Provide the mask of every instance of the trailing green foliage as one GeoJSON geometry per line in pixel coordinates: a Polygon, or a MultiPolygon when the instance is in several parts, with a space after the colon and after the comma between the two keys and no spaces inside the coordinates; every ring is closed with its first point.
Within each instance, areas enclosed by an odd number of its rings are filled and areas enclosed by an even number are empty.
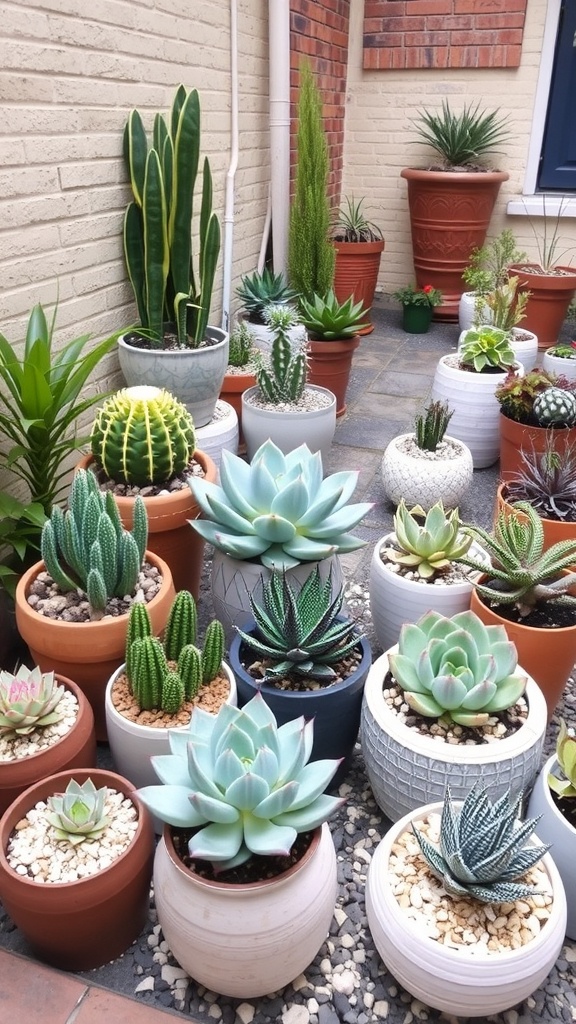
{"type": "Polygon", "coordinates": [[[72,779],[63,794],[58,794],[48,797],[46,817],[55,830],[56,838],[76,845],[85,840],[95,840],[101,836],[110,821],[104,810],[108,791],[107,786],[97,790],[92,780],[88,779],[81,785],[72,779]]]}
{"type": "Polygon", "coordinates": [[[265,400],[276,405],[282,403],[296,403],[303,395],[306,383],[306,350],[304,342],[293,349],[287,332],[297,321],[289,307],[271,306],[265,312],[265,319],[273,334],[270,356],[267,362],[258,354],[256,358],[256,377],[258,386],[265,400]]]}
{"type": "Polygon", "coordinates": [[[444,439],[449,423],[454,411],[450,409],[447,402],[438,400],[432,402],[424,409],[424,414],[415,416],[415,436],[416,444],[421,450],[435,452],[444,439]]]}
{"type": "Polygon", "coordinates": [[[5,671],[0,671],[0,736],[21,736],[29,734],[38,728],[43,728],[59,721],[64,713],[57,708],[66,689],[56,684],[54,672],[42,673],[38,665],[31,671],[21,664],[15,674],[5,671]]]}
{"type": "Polygon", "coordinates": [[[319,340],[338,340],[354,337],[369,324],[362,319],[366,314],[362,302],[354,303],[354,296],[350,296],[345,302],[339,303],[334,292],[331,288],[324,297],[315,293],[310,301],[302,298],[300,302],[300,319],[312,338],[319,340]]]}
{"type": "Polygon", "coordinates": [[[423,579],[431,580],[446,571],[454,561],[469,550],[472,539],[461,530],[458,508],[446,513],[441,499],[426,512],[419,505],[409,510],[402,498],[394,516],[394,534],[399,550],[395,547],[384,548],[384,553],[391,562],[414,571],[423,579]],[[423,525],[418,521],[424,519],[423,525]]]}
{"type": "Polygon", "coordinates": [[[2,492],[0,496],[0,550],[6,551],[5,560],[0,562],[0,583],[13,598],[18,579],[22,572],[39,557],[41,529],[47,517],[41,504],[37,502],[23,503],[10,495],[2,492]]]}
{"type": "Polygon", "coordinates": [[[477,165],[480,158],[497,149],[501,143],[507,140],[511,134],[506,126],[504,118],[498,116],[498,110],[488,111],[480,109],[480,104],[464,106],[460,113],[453,113],[447,100],[443,99],[441,112],[424,110],[419,116],[419,120],[413,123],[420,140],[428,144],[442,159],[446,169],[477,165]]]}
{"type": "Polygon", "coordinates": [[[242,304],[243,308],[248,315],[250,322],[261,324],[265,323],[264,312],[269,305],[288,305],[295,302],[298,297],[298,293],[287,285],[285,278],[282,272],[275,274],[272,269],[265,267],[261,273],[257,271],[250,275],[246,275],[241,278],[240,286],[236,289],[236,293],[242,304]]]}
{"type": "Polygon", "coordinates": [[[560,778],[550,772],[547,781],[551,790],[560,798],[576,798],[576,739],[572,731],[568,730],[565,722],[562,718],[556,746],[556,752],[559,768],[562,774],[560,778]]]}

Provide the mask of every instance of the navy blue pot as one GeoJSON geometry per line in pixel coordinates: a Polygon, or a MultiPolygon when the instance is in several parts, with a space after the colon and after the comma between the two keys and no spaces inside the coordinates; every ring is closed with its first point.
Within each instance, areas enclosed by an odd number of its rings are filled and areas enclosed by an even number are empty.
{"type": "MultiPolygon", "coordinates": [[[[314,740],[311,760],[344,758],[331,784],[330,789],[337,787],[345,777],[358,735],[364,686],[372,660],[372,653],[368,640],[359,636],[358,643],[362,653],[361,661],[355,671],[345,680],[317,690],[303,692],[277,689],[267,684],[259,684],[245,669],[241,660],[242,639],[237,634],[230,645],[229,664],[236,678],[239,707],[244,706],[259,690],[280,725],[302,716],[306,719],[314,718],[314,740]]],[[[250,633],[256,628],[253,621],[245,627],[245,633],[250,633]]]]}

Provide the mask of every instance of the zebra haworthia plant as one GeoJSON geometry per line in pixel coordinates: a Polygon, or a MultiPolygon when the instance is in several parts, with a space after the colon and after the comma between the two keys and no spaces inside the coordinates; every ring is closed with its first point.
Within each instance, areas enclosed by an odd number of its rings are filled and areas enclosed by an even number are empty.
{"type": "Polygon", "coordinates": [[[62,718],[62,713],[58,706],[65,692],[65,688],[56,684],[54,672],[42,673],[39,667],[30,670],[21,664],[15,674],[5,671],[0,672],[0,736],[21,736],[28,735],[38,728],[42,728],[57,722],[62,718]]]}

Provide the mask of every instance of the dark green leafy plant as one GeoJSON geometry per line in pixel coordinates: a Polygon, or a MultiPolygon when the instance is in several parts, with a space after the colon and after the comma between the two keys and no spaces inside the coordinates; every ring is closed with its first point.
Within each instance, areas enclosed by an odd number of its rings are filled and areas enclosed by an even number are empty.
{"type": "Polygon", "coordinates": [[[331,288],[325,296],[315,294],[309,302],[303,298],[300,302],[300,319],[312,338],[316,340],[339,340],[354,337],[369,324],[362,319],[366,314],[361,301],[355,303],[353,295],[341,304],[331,288]]]}
{"type": "Polygon", "coordinates": [[[415,416],[415,438],[418,448],[425,451],[435,452],[443,440],[453,413],[446,402],[438,400],[432,402],[425,409],[423,414],[415,416]]]}
{"type": "Polygon", "coordinates": [[[356,202],[350,197],[346,197],[344,205],[339,209],[335,218],[334,229],[334,240],[341,242],[371,242],[381,240],[383,236],[380,228],[371,221],[367,220],[362,209],[362,204],[366,201],[364,197],[356,202]]]}
{"type": "Polygon", "coordinates": [[[261,273],[257,271],[250,275],[243,276],[236,292],[251,323],[265,324],[264,313],[268,306],[294,303],[298,297],[298,293],[288,286],[282,273],[274,274],[272,269],[265,267],[261,273]]]}
{"type": "Polygon", "coordinates": [[[431,285],[426,285],[421,288],[415,287],[411,284],[401,288],[392,293],[393,297],[397,299],[403,306],[425,306],[434,307],[440,305],[443,299],[442,293],[431,285]]]}
{"type": "Polygon", "coordinates": [[[0,496],[0,549],[6,549],[4,560],[0,562],[0,582],[13,598],[18,577],[32,562],[38,559],[40,550],[40,536],[42,527],[47,518],[41,503],[33,502],[26,504],[3,492],[0,496]]]}
{"type": "Polygon", "coordinates": [[[479,159],[497,148],[510,137],[510,132],[506,126],[504,118],[498,116],[498,110],[492,111],[480,110],[480,104],[464,106],[462,112],[454,113],[451,109],[448,101],[443,99],[441,112],[424,110],[419,116],[419,120],[413,123],[420,140],[426,142],[442,159],[445,169],[477,166],[479,159]]]}

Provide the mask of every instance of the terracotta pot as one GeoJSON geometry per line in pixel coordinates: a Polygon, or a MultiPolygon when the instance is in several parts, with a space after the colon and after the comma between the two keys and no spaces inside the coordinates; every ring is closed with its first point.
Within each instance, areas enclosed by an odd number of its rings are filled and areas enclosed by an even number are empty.
{"type": "Polygon", "coordinates": [[[148,915],[150,881],[153,858],[153,834],[149,812],[135,799],[132,784],[113,772],[92,768],[70,770],[53,775],[33,785],[17,798],[0,820],[0,898],[5,909],[39,958],[55,967],[72,971],[86,970],[98,967],[119,956],[132,944],[144,926],[148,915]],[[97,788],[108,786],[122,792],[137,804],[139,820],[134,839],[125,852],[107,867],[96,874],[74,882],[38,884],[30,878],[19,875],[10,867],[6,855],[8,840],[16,824],[38,802],[53,794],[64,791],[71,777],[81,783],[90,777],[97,788]]]}
{"type": "MultiPolygon", "coordinates": [[[[344,303],[352,294],[357,302],[361,300],[368,314],[372,306],[379,272],[381,257],[386,242],[382,239],[369,242],[344,242],[334,241],[336,256],[333,288],[339,303],[344,303]]],[[[361,333],[366,334],[373,332],[373,324],[361,333]]]]}
{"type": "MultiPolygon", "coordinates": [[[[519,663],[534,679],[543,691],[548,709],[548,721],[550,721],[563,692],[566,682],[572,671],[576,662],[576,624],[568,627],[549,629],[528,626],[510,621],[499,614],[498,609],[489,607],[474,589],[470,607],[486,625],[504,625],[509,638],[516,644],[519,663]]],[[[479,582],[485,582],[488,576],[481,576],[479,582]]],[[[576,596],[576,586],[569,591],[576,596]]]]}
{"type": "MultiPolygon", "coordinates": [[[[576,542],[576,522],[572,521],[563,521],[547,519],[540,517],[544,533],[544,547],[547,549],[558,542],[565,541],[572,541],[576,542]]],[[[495,512],[496,516],[502,509],[508,516],[513,509],[505,497],[506,487],[506,483],[500,483],[497,490],[495,512]]],[[[525,518],[520,511],[517,516],[521,519],[525,518]]]]}
{"type": "MultiPolygon", "coordinates": [[[[128,614],[86,622],[66,622],[40,616],[28,603],[27,598],[34,580],[44,568],[44,562],[36,562],[19,580],[16,591],[16,618],[19,631],[29,648],[31,656],[44,673],[53,669],[63,675],[74,678],[90,701],[94,714],[97,740],[106,741],[104,697],[107,682],[112,673],[125,660],[125,644],[128,614]]],[[[145,559],[158,568],[164,579],[159,592],[147,606],[155,635],[161,633],[165,626],[176,593],[169,568],[165,562],[150,551],[146,551],[145,559]]]]}
{"type": "MultiPolygon", "coordinates": [[[[204,555],[204,540],[189,526],[189,520],[199,518],[202,512],[188,486],[180,490],[153,496],[143,496],[148,518],[149,548],[170,567],[176,592],[187,588],[198,599],[204,555]]],[[[116,501],[124,528],[131,529],[133,524],[134,497],[117,496],[116,501]]],[[[217,480],[217,467],[208,454],[200,450],[195,450],[194,457],[203,468],[206,480],[213,483],[217,480]]],[[[85,455],[79,460],[76,469],[94,469],[95,460],[92,455],[85,455]]]]}
{"type": "Polygon", "coordinates": [[[430,284],[443,293],[443,304],[435,308],[434,319],[457,321],[459,301],[464,288],[462,273],[468,265],[471,251],[483,245],[501,183],[509,178],[508,173],[499,171],[474,172],[440,171],[405,168],[400,173],[407,181],[414,265],[418,288],[430,284]]]}
{"type": "Polygon", "coordinates": [[[353,354],[360,344],[361,336],[357,335],[348,339],[328,341],[309,339],[308,343],[309,365],[307,379],[310,384],[321,386],[332,392],[336,397],[336,416],[341,417],[346,411],[346,394],[351,370],[353,354]]]}
{"type": "Polygon", "coordinates": [[[429,306],[419,305],[404,305],[402,312],[402,327],[405,332],[413,334],[419,334],[427,332],[432,321],[433,312],[433,308],[429,306]]]}
{"type": "Polygon", "coordinates": [[[568,308],[576,290],[576,267],[556,267],[554,273],[543,274],[534,264],[516,264],[509,267],[509,274],[519,277],[519,289],[530,291],[522,326],[535,333],[538,337],[539,348],[544,349],[555,344],[566,316],[568,308]]]}
{"type": "Polygon", "coordinates": [[[81,768],[90,768],[96,766],[96,741],[94,723],[94,717],[91,706],[81,689],[74,681],[61,675],[56,675],[57,683],[73,693],[78,702],[78,712],[75,724],[68,732],[52,745],[26,757],[15,760],[0,762],[0,815],[4,813],[9,806],[25,789],[48,776],[68,769],[81,768]]]}
{"type": "MultiPolygon", "coordinates": [[[[521,470],[520,453],[522,449],[529,451],[533,449],[538,454],[543,454],[546,449],[546,443],[548,428],[523,424],[512,419],[500,411],[499,421],[500,457],[499,476],[502,481],[508,480],[521,470]]],[[[562,455],[568,445],[576,443],[576,427],[554,429],[554,444],[557,451],[562,455]]]]}
{"type": "Polygon", "coordinates": [[[242,428],[242,395],[245,390],[256,385],[256,377],[254,373],[236,373],[234,374],[226,372],[220,393],[220,398],[230,404],[236,412],[238,418],[239,434],[239,442],[240,450],[244,450],[245,444],[242,428]]]}

